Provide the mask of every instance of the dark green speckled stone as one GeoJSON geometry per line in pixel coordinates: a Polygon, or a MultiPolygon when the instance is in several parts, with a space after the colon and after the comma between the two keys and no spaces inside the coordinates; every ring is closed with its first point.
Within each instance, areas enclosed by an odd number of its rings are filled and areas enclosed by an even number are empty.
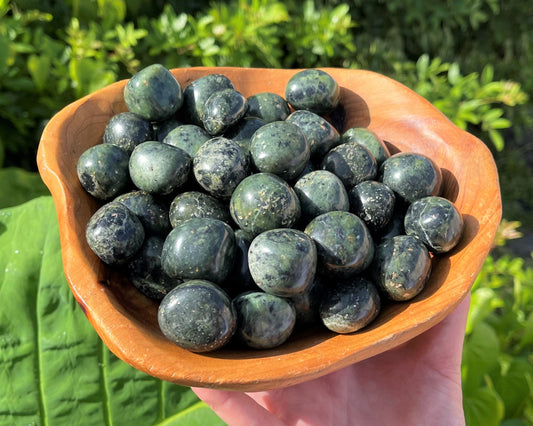
{"type": "Polygon", "coordinates": [[[177,127],[184,124],[179,121],[175,119],[171,118],[160,122],[153,122],[152,125],[154,137],[153,141],[154,140],[162,142],[168,134],[170,132],[177,127]]]}
{"type": "Polygon", "coordinates": [[[418,200],[412,203],[407,210],[404,221],[405,230],[406,234],[411,235],[421,241],[431,250],[438,253],[444,253],[450,251],[460,240],[463,230],[463,220],[461,215],[453,204],[448,200],[444,198],[435,196],[430,196],[418,200]]]}
{"type": "Polygon", "coordinates": [[[178,286],[168,293],[161,302],[158,311],[158,322],[161,330],[166,337],[181,347],[193,352],[206,352],[216,350],[228,343],[236,330],[236,314],[230,299],[226,293],[215,284],[202,280],[191,280],[178,286]]]}
{"type": "Polygon", "coordinates": [[[91,250],[105,263],[111,265],[123,264],[135,255],[142,245],[144,240],[145,234],[142,224],[139,220],[127,207],[120,203],[112,201],[104,205],[97,210],[90,219],[86,227],[86,239],[91,250]]]}
{"type": "Polygon", "coordinates": [[[263,120],[255,117],[244,117],[240,120],[226,132],[225,131],[224,137],[230,139],[238,144],[248,156],[250,156],[249,152],[250,150],[251,140],[254,133],[261,127],[266,124],[263,120]]]}
{"type": "Polygon", "coordinates": [[[412,299],[422,291],[431,271],[431,259],[428,251],[424,245],[414,237],[404,235],[400,235],[388,240],[377,246],[373,262],[371,266],[370,271],[379,289],[390,299],[396,301],[404,301],[412,299]]]}
{"type": "Polygon", "coordinates": [[[233,302],[237,315],[237,329],[236,336],[245,344],[250,347],[258,349],[267,349],[276,347],[284,343],[290,336],[294,329],[296,317],[294,308],[290,302],[286,299],[262,292],[249,292],[240,295],[235,298],[233,302]]]}
{"type": "Polygon", "coordinates": [[[149,120],[143,118],[136,114],[129,112],[123,112],[111,117],[105,128],[103,138],[103,143],[115,145],[125,150],[130,154],[137,145],[145,141],[152,140],[153,135],[152,126],[149,120]]]}
{"type": "Polygon", "coordinates": [[[381,302],[379,294],[375,286],[369,281],[363,278],[358,277],[353,279],[340,282],[335,287],[330,287],[326,290],[319,308],[319,314],[322,321],[325,326],[332,331],[343,334],[355,332],[363,328],[372,322],[376,318],[380,311],[381,307],[381,302]]]}
{"type": "Polygon", "coordinates": [[[204,110],[201,118],[203,126],[208,133],[214,136],[219,135],[230,128],[233,125],[238,122],[239,119],[243,117],[247,109],[247,99],[240,93],[233,89],[225,89],[213,93],[207,100],[204,105],[204,110]]]}
{"type": "Polygon", "coordinates": [[[239,294],[249,291],[260,291],[259,287],[254,282],[250,273],[248,258],[248,254],[249,248],[254,237],[241,229],[237,229],[234,233],[235,239],[235,254],[233,267],[225,281],[221,285],[231,297],[235,297],[239,294]]]}
{"type": "Polygon", "coordinates": [[[81,154],[77,162],[77,174],[80,182],[85,191],[97,199],[106,200],[111,199],[125,190],[131,183],[128,170],[129,155],[126,151],[114,145],[108,144],[99,144],[89,148],[81,154]]]}
{"type": "Polygon", "coordinates": [[[251,243],[248,255],[249,269],[254,281],[261,289],[267,293],[282,297],[292,297],[305,291],[313,281],[316,272],[317,260],[317,254],[315,245],[312,239],[303,232],[293,229],[280,228],[266,231],[258,235],[251,243]]]}
{"type": "Polygon", "coordinates": [[[374,132],[368,128],[360,127],[355,127],[347,130],[343,133],[340,139],[340,143],[356,142],[367,148],[377,161],[378,167],[390,156],[390,152],[381,138],[374,132]]]}
{"type": "Polygon", "coordinates": [[[151,141],[147,141],[137,146],[131,154],[129,165],[129,171],[132,181],[138,188],[153,194],[167,195],[179,189],[188,179],[191,166],[191,157],[183,150],[161,142],[151,141]]]}
{"type": "Polygon", "coordinates": [[[294,189],[301,203],[302,217],[303,221],[308,221],[324,213],[337,210],[342,211],[349,211],[349,201],[348,194],[341,180],[334,174],[326,170],[316,170],[308,173],[299,179],[294,185],[294,189]]]}
{"type": "Polygon", "coordinates": [[[362,272],[370,265],[374,252],[374,244],[370,233],[363,221],[358,217],[350,212],[338,211],[332,211],[321,215],[312,220],[303,231],[315,241],[317,246],[318,262],[323,272],[334,274],[341,277],[349,277],[362,272]]]}
{"type": "Polygon", "coordinates": [[[310,146],[311,159],[320,161],[327,152],[339,144],[340,140],[340,136],[337,130],[326,120],[322,117],[310,111],[302,110],[297,110],[288,116],[286,121],[297,125],[305,135],[310,146]]]}
{"type": "Polygon", "coordinates": [[[285,97],[289,104],[296,110],[308,110],[320,115],[326,114],[334,110],[339,103],[340,97],[340,89],[336,81],[328,74],[322,70],[314,69],[307,69],[294,74],[289,80],[285,88],[285,97]]]}
{"type": "Polygon", "coordinates": [[[191,158],[194,158],[198,150],[205,142],[212,137],[201,127],[191,124],[186,124],[178,126],[169,132],[163,140],[163,142],[181,149],[188,153],[191,158]]]}
{"type": "Polygon", "coordinates": [[[220,220],[211,218],[191,218],[177,225],[168,235],[164,244],[161,259],[163,269],[169,276],[182,279],[203,279],[217,283],[224,282],[233,265],[235,246],[234,233],[230,226],[220,220]]]}
{"type": "Polygon", "coordinates": [[[164,242],[162,238],[155,236],[151,236],[146,238],[142,246],[134,258],[129,261],[127,266],[128,276],[131,282],[141,293],[150,298],[159,301],[172,289],[183,282],[182,280],[170,277],[162,270],[161,263],[161,254],[164,242]]]}
{"type": "Polygon", "coordinates": [[[129,192],[119,196],[114,200],[123,204],[131,210],[140,220],[147,233],[162,236],[166,236],[171,228],[169,218],[169,209],[167,204],[156,198],[146,191],[139,190],[129,192]]]}
{"type": "Polygon", "coordinates": [[[237,187],[230,198],[230,213],[234,221],[240,228],[254,236],[270,229],[281,228],[290,228],[298,221],[301,212],[300,203],[295,192],[287,183],[277,176],[269,173],[259,173],[248,176],[237,187]]]}
{"type": "Polygon", "coordinates": [[[377,174],[377,163],[370,151],[363,146],[353,142],[351,143],[345,143],[334,148],[327,153],[321,164],[322,168],[331,172],[338,176],[343,182],[347,189],[352,187],[366,180],[373,180],[377,174]]]}
{"type": "Polygon", "coordinates": [[[248,97],[248,109],[246,115],[252,117],[256,117],[261,119],[266,123],[277,121],[283,121],[290,115],[290,110],[287,101],[281,96],[275,93],[269,92],[262,92],[248,97]]]}
{"type": "Polygon", "coordinates": [[[249,173],[249,164],[247,155],[238,144],[224,137],[216,137],[209,140],[202,145],[197,152],[193,160],[193,169],[194,175],[198,183],[209,193],[215,197],[223,199],[229,199],[234,190],[237,186],[249,173]]]}
{"type": "Polygon", "coordinates": [[[350,201],[350,211],[360,217],[365,223],[371,232],[375,233],[378,232],[386,226],[392,217],[394,211],[395,201],[395,196],[393,191],[383,183],[375,181],[363,181],[351,189],[348,194],[350,201]]]}
{"type": "Polygon", "coordinates": [[[308,286],[304,292],[289,298],[296,311],[296,328],[305,329],[320,322],[319,311],[319,307],[323,297],[324,289],[324,285],[320,276],[316,275],[312,283],[308,286]]]}
{"type": "Polygon", "coordinates": [[[183,93],[179,83],[166,67],[160,64],[152,64],[141,70],[130,78],[124,89],[124,100],[129,111],[135,113],[148,120],[153,121],[161,121],[170,118],[181,106],[183,102],[183,93]]]}
{"type": "Polygon", "coordinates": [[[289,181],[300,175],[310,158],[310,147],[305,136],[299,127],[294,124],[283,121],[268,123],[257,130],[251,139],[250,152],[254,164],[258,171],[279,175],[282,179],[289,181]]]}
{"type": "Polygon", "coordinates": [[[184,110],[188,115],[187,119],[193,124],[201,126],[202,124],[202,117],[204,113],[205,103],[212,94],[223,89],[234,89],[232,82],[225,76],[217,73],[213,73],[197,79],[190,83],[183,91],[184,105],[184,110]]]}
{"type": "Polygon", "coordinates": [[[175,227],[187,219],[207,217],[217,219],[227,223],[231,220],[227,205],[214,197],[208,194],[197,191],[188,191],[177,195],[173,200],[170,206],[169,216],[171,225],[175,227]]]}
{"type": "Polygon", "coordinates": [[[440,169],[435,165],[431,159],[421,154],[409,152],[404,152],[393,155],[383,162],[379,171],[379,180],[386,184],[390,188],[404,201],[410,203],[420,198],[431,195],[438,195],[442,180],[442,175],[440,169]]]}

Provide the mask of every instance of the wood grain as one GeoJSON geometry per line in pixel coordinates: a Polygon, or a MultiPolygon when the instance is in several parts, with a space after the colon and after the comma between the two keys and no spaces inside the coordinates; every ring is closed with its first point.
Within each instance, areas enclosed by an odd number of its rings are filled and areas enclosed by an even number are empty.
{"type": "MultiPolygon", "coordinates": [[[[75,297],[93,326],[110,350],[126,362],[151,375],[180,384],[237,390],[256,391],[291,385],[323,375],[395,347],[420,334],[440,321],[458,305],[468,292],[487,255],[501,217],[501,201],[497,171],[492,156],[482,141],[455,126],[427,101],[397,82],[376,73],[361,70],[325,69],[341,85],[341,102],[345,110],[345,129],[355,126],[367,126],[383,138],[393,151],[412,151],[429,155],[443,171],[444,181],[443,195],[453,201],[465,219],[465,230],[462,240],[452,252],[435,260],[431,277],[423,293],[410,302],[386,305],[379,317],[370,327],[350,335],[338,335],[322,330],[301,331],[279,348],[263,351],[226,349],[206,354],[195,354],[179,348],[165,339],[156,324],[157,305],[140,294],[118,273],[105,267],[90,250],[85,240],[85,226],[98,205],[81,187],[76,176],[76,162],[83,151],[101,141],[106,122],[112,115],[127,110],[123,101],[123,80],[70,104],[52,118],[43,133],[38,152],[39,170],[54,199],[58,216],[65,274],[75,297]]],[[[198,77],[215,72],[226,75],[245,96],[269,90],[283,96],[286,83],[297,70],[222,68],[189,68],[171,70],[183,88],[198,77]]]]}

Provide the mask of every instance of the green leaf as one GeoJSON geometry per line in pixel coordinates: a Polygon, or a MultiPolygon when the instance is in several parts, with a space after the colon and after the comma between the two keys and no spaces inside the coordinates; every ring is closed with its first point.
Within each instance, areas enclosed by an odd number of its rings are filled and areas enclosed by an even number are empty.
{"type": "MultiPolygon", "coordinates": [[[[0,424],[83,425],[154,425],[198,403],[198,399],[190,389],[158,380],[131,367],[114,356],[101,341],[75,301],[63,274],[57,221],[52,197],[41,197],[16,207],[0,210],[0,329],[0,424]]],[[[186,418],[187,422],[200,421],[210,415],[203,409],[190,411],[186,418]]]]}
{"type": "Polygon", "coordinates": [[[533,312],[529,313],[529,314],[525,323],[523,334],[520,342],[519,345],[520,348],[523,348],[529,345],[533,345],[533,312]]]}
{"type": "Polygon", "coordinates": [[[48,190],[42,181],[38,173],[30,172],[20,168],[11,167],[9,168],[0,169],[0,208],[4,208],[18,205],[36,197],[49,194],[48,190]]]}
{"type": "Polygon", "coordinates": [[[8,38],[0,32],[0,76],[4,74],[4,72],[6,72],[8,65],[9,52],[10,42],[8,38]]]}
{"type": "Polygon", "coordinates": [[[500,351],[500,346],[497,334],[493,328],[484,321],[478,323],[469,336],[466,336],[463,349],[462,368],[463,389],[467,392],[471,392],[478,388],[483,382],[483,377],[498,365],[498,358],[500,351]]]}
{"type": "Polygon", "coordinates": [[[494,387],[503,400],[505,407],[505,413],[506,417],[519,417],[522,413],[523,409],[528,401],[533,401],[533,367],[525,357],[514,357],[509,366],[503,374],[493,377],[493,381],[494,387]]]}
{"type": "Polygon", "coordinates": [[[27,63],[28,69],[37,89],[41,91],[45,88],[50,72],[51,61],[50,57],[41,55],[29,55],[27,63]]]}
{"type": "Polygon", "coordinates": [[[499,426],[503,417],[504,407],[499,395],[492,389],[488,387],[484,387],[475,390],[474,392],[464,395],[463,402],[466,424],[470,426],[499,426]]]}

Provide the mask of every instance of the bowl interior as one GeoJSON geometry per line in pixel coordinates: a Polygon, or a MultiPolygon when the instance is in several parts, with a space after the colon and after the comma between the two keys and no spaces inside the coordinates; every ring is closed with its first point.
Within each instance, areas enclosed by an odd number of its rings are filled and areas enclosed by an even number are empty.
{"type": "MultiPolygon", "coordinates": [[[[105,126],[111,116],[127,110],[123,101],[123,80],[70,104],[52,118],[44,132],[39,146],[38,161],[40,172],[54,199],[58,216],[65,274],[77,301],[104,342],[117,356],[137,368],[159,378],[185,385],[253,391],[291,385],[322,375],[390,349],[416,336],[440,321],[457,306],[468,292],[486,257],[501,217],[501,201],[496,167],[489,151],[480,140],[456,127],[428,102],[404,86],[379,74],[360,70],[324,69],[340,84],[342,109],[332,118],[343,123],[343,130],[357,126],[369,127],[385,140],[391,151],[412,151],[429,155],[441,169],[444,178],[442,195],[454,202],[464,218],[465,227],[462,239],[452,252],[434,259],[431,277],[424,291],[412,301],[386,304],[380,315],[369,327],[350,335],[339,335],[320,329],[298,332],[285,344],[275,349],[258,351],[246,349],[225,348],[208,354],[195,354],[177,347],[163,336],[157,325],[157,304],[143,296],[118,273],[107,267],[91,252],[85,240],[85,226],[99,204],[83,190],[77,178],[76,163],[82,152],[101,141],[105,126]]],[[[171,70],[183,88],[192,81],[204,75],[216,72],[226,75],[245,96],[268,90],[283,96],[286,82],[297,70],[246,69],[238,68],[189,68],[171,70]]]]}

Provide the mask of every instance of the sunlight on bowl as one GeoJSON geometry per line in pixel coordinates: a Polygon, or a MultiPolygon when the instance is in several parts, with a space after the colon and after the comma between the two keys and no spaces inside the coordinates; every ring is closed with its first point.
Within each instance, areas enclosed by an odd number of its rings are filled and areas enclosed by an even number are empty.
{"type": "MultiPolygon", "coordinates": [[[[286,386],[315,378],[393,348],[418,335],[440,321],[455,308],[467,294],[487,255],[501,217],[501,201],[497,172],[492,156],[483,142],[454,125],[427,101],[397,82],[376,73],[361,70],[325,69],[341,86],[341,102],[344,109],[344,129],[357,126],[369,127],[385,141],[392,152],[413,151],[427,155],[442,169],[444,180],[442,195],[454,202],[464,218],[465,227],[462,239],[452,252],[434,259],[432,275],[424,291],[410,302],[386,305],[379,317],[368,327],[354,334],[338,335],[319,329],[296,333],[285,345],[269,350],[259,350],[226,348],[211,353],[197,354],[179,348],[164,337],[157,326],[157,304],[143,296],[120,275],[103,264],[90,250],[85,240],[85,226],[99,204],[82,189],[76,174],[76,161],[84,150],[100,142],[109,117],[126,110],[123,98],[124,81],[117,82],[71,104],[54,116],[43,133],[38,152],[38,164],[41,176],[53,195],[59,221],[64,271],[75,297],[91,323],[110,350],[127,363],[153,376],[184,385],[254,391],[286,386]]],[[[265,90],[283,95],[286,83],[297,70],[226,68],[189,68],[171,70],[183,88],[198,77],[216,72],[226,75],[245,97],[265,90]]]]}

